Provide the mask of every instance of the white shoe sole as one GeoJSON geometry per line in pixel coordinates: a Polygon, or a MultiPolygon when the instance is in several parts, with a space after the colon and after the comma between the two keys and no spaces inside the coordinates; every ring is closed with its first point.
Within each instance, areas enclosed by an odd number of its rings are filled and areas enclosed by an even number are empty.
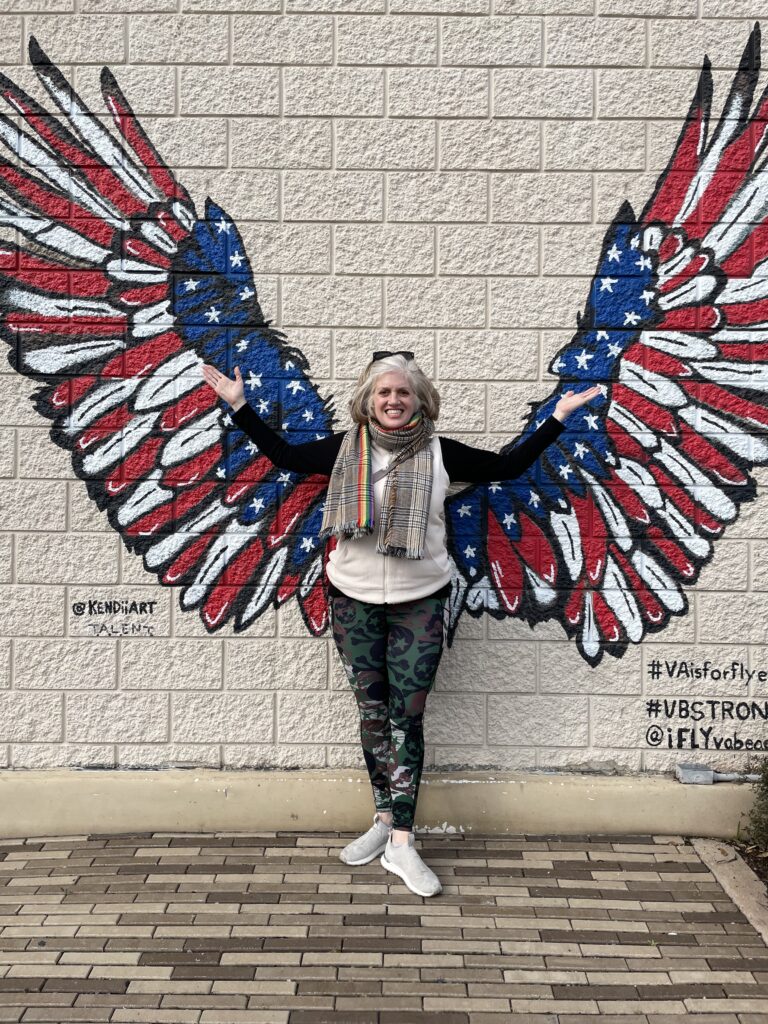
{"type": "Polygon", "coordinates": [[[420,896],[427,898],[438,894],[442,891],[442,887],[434,892],[427,892],[420,890],[408,880],[402,870],[394,864],[386,859],[385,853],[381,855],[380,861],[381,865],[387,870],[398,875],[411,891],[420,896]]]}
{"type": "Polygon", "coordinates": [[[345,860],[340,853],[339,858],[342,862],[351,866],[357,866],[367,864],[379,856],[386,847],[386,839],[383,844],[376,848],[376,850],[368,856],[362,859],[356,860],[345,860]]]}

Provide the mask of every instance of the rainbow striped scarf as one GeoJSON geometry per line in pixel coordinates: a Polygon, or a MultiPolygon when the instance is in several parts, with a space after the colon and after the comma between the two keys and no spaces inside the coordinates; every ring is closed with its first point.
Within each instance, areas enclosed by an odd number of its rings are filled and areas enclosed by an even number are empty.
{"type": "Polygon", "coordinates": [[[351,427],[343,440],[329,483],[320,535],[323,539],[333,535],[342,538],[355,539],[373,533],[375,528],[374,490],[371,469],[371,448],[372,442],[394,454],[387,476],[379,518],[376,550],[380,553],[404,558],[421,558],[425,541],[432,484],[432,455],[430,446],[435,424],[418,412],[404,427],[388,430],[373,421],[351,427]]]}

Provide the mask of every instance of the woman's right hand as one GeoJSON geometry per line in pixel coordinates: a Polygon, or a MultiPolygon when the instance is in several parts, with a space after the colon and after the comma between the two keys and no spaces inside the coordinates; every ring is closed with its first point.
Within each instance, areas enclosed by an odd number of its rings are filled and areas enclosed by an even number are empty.
{"type": "Polygon", "coordinates": [[[242,376],[238,366],[234,370],[236,379],[232,380],[211,365],[203,363],[201,369],[205,381],[214,389],[217,395],[225,400],[235,411],[246,404],[242,376]]]}

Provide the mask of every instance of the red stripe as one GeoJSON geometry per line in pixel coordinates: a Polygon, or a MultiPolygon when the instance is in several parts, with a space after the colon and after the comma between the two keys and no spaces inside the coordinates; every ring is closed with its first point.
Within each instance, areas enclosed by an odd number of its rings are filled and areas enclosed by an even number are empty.
{"type": "Polygon", "coordinates": [[[526,514],[520,514],[519,519],[521,534],[515,546],[518,555],[528,566],[549,583],[554,584],[557,574],[557,560],[547,538],[540,528],[526,514]]]}
{"type": "Polygon", "coordinates": [[[260,456],[252,463],[248,463],[228,487],[223,500],[225,504],[234,504],[239,501],[263,479],[265,475],[274,468],[273,463],[264,456],[260,456]]]}
{"type": "Polygon", "coordinates": [[[634,342],[624,354],[624,361],[632,363],[641,367],[646,370],[668,378],[674,378],[691,376],[692,372],[688,366],[674,357],[639,342],[634,342]]]}
{"type": "Polygon", "coordinates": [[[182,552],[166,570],[161,577],[162,581],[167,584],[179,584],[190,569],[203,559],[206,550],[218,534],[216,533],[202,535],[187,547],[182,552]]]}
{"type": "Polygon", "coordinates": [[[729,459],[703,436],[697,433],[687,424],[681,424],[681,431],[683,441],[679,448],[690,456],[694,463],[707,470],[714,472],[730,484],[743,485],[747,483],[749,478],[729,459]]]}
{"type": "Polygon", "coordinates": [[[166,431],[175,430],[207,412],[217,403],[218,397],[205,381],[200,386],[196,387],[165,410],[160,421],[160,429],[166,431]]]}
{"type": "Polygon", "coordinates": [[[90,390],[97,381],[97,376],[82,376],[77,378],[66,380],[59,384],[52,393],[50,399],[52,405],[62,408],[72,406],[90,390]]]}
{"type": "Polygon", "coordinates": [[[521,565],[504,531],[493,512],[489,512],[487,519],[488,533],[488,560],[495,589],[498,597],[508,614],[519,613],[523,590],[523,574],[521,565]]]}
{"type": "Polygon", "coordinates": [[[669,436],[677,436],[677,427],[675,417],[668,411],[627,386],[620,384],[615,384],[612,389],[612,399],[619,405],[623,407],[636,416],[656,433],[663,433],[669,436]]]}
{"type": "Polygon", "coordinates": [[[120,303],[127,306],[148,306],[162,301],[168,294],[169,289],[167,282],[162,283],[154,286],[146,286],[128,289],[120,292],[117,298],[120,303]]]}
{"type": "Polygon", "coordinates": [[[672,223],[679,211],[691,181],[699,165],[698,149],[702,126],[703,114],[701,104],[698,104],[694,117],[688,122],[652,203],[644,218],[645,223],[660,221],[664,223],[672,223]]]}
{"type": "Polygon", "coordinates": [[[160,363],[182,347],[182,342],[178,335],[172,332],[167,332],[148,341],[130,348],[116,356],[100,370],[102,378],[111,377],[132,378],[138,376],[145,376],[152,372],[160,363]]]}
{"type": "Polygon", "coordinates": [[[114,495],[133,485],[155,466],[158,452],[163,443],[163,439],[158,437],[148,439],[135,451],[119,464],[105,482],[105,488],[108,494],[114,495]]]}
{"type": "Polygon", "coordinates": [[[721,268],[730,279],[750,277],[756,265],[768,255],[768,222],[764,221],[755,226],[742,243],[733,253],[722,262],[721,268]]]}
{"type": "Polygon", "coordinates": [[[287,576],[281,581],[276,593],[276,597],[278,604],[282,604],[294,594],[300,582],[301,578],[300,573],[295,575],[287,576]]]}
{"type": "Polygon", "coordinates": [[[25,311],[9,313],[5,319],[7,324],[23,333],[33,332],[37,334],[43,333],[74,337],[114,337],[124,333],[127,323],[126,318],[46,317],[34,312],[25,311]]]}
{"type": "Polygon", "coordinates": [[[144,211],[146,207],[127,190],[113,171],[103,164],[101,160],[85,149],[71,138],[65,137],[57,121],[49,116],[42,116],[34,111],[16,90],[6,89],[3,94],[16,108],[21,108],[21,112],[28,124],[65,162],[75,167],[94,187],[98,194],[109,197],[110,202],[125,215],[129,217],[144,211]]]}
{"type": "Polygon", "coordinates": [[[311,633],[316,636],[321,635],[327,629],[329,622],[329,604],[322,583],[322,577],[319,576],[306,595],[299,595],[299,602],[311,633]]]}
{"type": "Polygon", "coordinates": [[[613,643],[620,642],[625,636],[622,626],[599,592],[596,589],[593,593],[593,609],[600,632],[607,643],[613,643]]]}
{"type": "Polygon", "coordinates": [[[115,227],[96,217],[74,201],[64,199],[60,195],[27,174],[24,170],[0,160],[0,174],[16,191],[26,206],[31,208],[31,212],[38,212],[56,222],[63,224],[79,234],[106,248],[110,248],[115,232],[115,227]]]}
{"type": "Polygon", "coordinates": [[[768,319],[768,299],[760,299],[750,302],[725,304],[720,307],[726,320],[729,325],[747,325],[763,323],[768,319]]]}
{"type": "Polygon", "coordinates": [[[583,584],[579,583],[572,591],[571,595],[566,603],[564,611],[567,626],[573,627],[581,622],[584,609],[584,599],[583,584]]]}
{"type": "Polygon", "coordinates": [[[669,564],[682,576],[690,582],[695,578],[696,572],[695,566],[681,549],[677,542],[665,536],[659,528],[655,527],[648,531],[648,536],[653,545],[669,564]]]}
{"type": "Polygon", "coordinates": [[[645,618],[657,625],[665,619],[666,615],[663,607],[642,579],[635,571],[633,567],[620,550],[615,549],[612,553],[629,584],[634,597],[640,603],[642,612],[645,618]]]}
{"type": "Polygon", "coordinates": [[[692,257],[680,273],[676,274],[661,285],[659,289],[662,294],[666,294],[673,290],[692,278],[705,269],[709,262],[709,258],[703,254],[699,253],[692,257]]]}
{"type": "Polygon", "coordinates": [[[678,309],[666,311],[662,322],[658,326],[657,330],[678,330],[683,331],[706,332],[713,330],[720,324],[721,316],[717,308],[710,305],[688,306],[678,309]]]}
{"type": "Polygon", "coordinates": [[[166,471],[161,481],[162,485],[174,489],[187,487],[206,477],[209,472],[222,457],[221,443],[217,442],[190,460],[180,464],[166,471]]]}
{"type": "Polygon", "coordinates": [[[724,359],[733,360],[739,360],[757,363],[764,362],[768,362],[768,344],[764,344],[756,343],[732,343],[720,344],[718,347],[720,356],[724,359]]]}
{"type": "Polygon", "coordinates": [[[649,522],[649,514],[645,505],[633,488],[616,476],[612,470],[610,477],[605,481],[605,485],[622,511],[639,522],[644,523],[649,522]]]}
{"type": "Polygon", "coordinates": [[[118,408],[109,412],[97,420],[78,437],[76,447],[81,450],[85,450],[95,443],[107,440],[109,436],[120,430],[132,421],[133,415],[126,402],[118,408]]]}
{"type": "Polygon", "coordinates": [[[764,427],[768,427],[768,409],[741,397],[715,384],[684,381],[680,385],[705,408],[709,406],[737,417],[742,420],[755,423],[764,427]]]}
{"type": "Polygon", "coordinates": [[[314,475],[306,478],[302,482],[295,485],[292,493],[279,504],[277,512],[268,530],[268,543],[270,547],[274,547],[284,539],[292,530],[299,517],[309,510],[316,496],[327,488],[327,478],[314,475]]]}
{"type": "Polygon", "coordinates": [[[250,583],[263,557],[265,549],[263,542],[257,537],[253,537],[226,567],[221,581],[230,586],[242,587],[250,583]]]}
{"type": "Polygon", "coordinates": [[[591,584],[597,583],[604,576],[607,551],[607,540],[609,535],[602,517],[594,502],[593,496],[589,492],[582,498],[572,494],[571,501],[578,518],[584,568],[587,579],[591,584]]]}
{"type": "Polygon", "coordinates": [[[180,199],[191,205],[191,201],[187,192],[176,180],[170,172],[155,149],[150,142],[126,101],[115,89],[104,90],[104,96],[119,131],[129,144],[158,188],[170,199],[180,199]]]}
{"type": "Polygon", "coordinates": [[[124,256],[131,259],[140,260],[163,269],[169,269],[171,265],[171,261],[169,257],[155,248],[134,235],[124,237],[122,249],[124,256]]]}

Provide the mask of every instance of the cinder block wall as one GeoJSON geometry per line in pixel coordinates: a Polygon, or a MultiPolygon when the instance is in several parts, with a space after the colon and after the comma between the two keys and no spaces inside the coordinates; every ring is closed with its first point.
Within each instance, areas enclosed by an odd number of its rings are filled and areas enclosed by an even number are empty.
{"type": "MultiPolygon", "coordinates": [[[[310,359],[312,377],[341,410],[364,357],[377,347],[412,348],[444,396],[443,433],[494,448],[516,433],[528,404],[552,388],[546,367],[583,308],[605,229],[625,197],[640,211],[676,139],[706,52],[713,62],[718,107],[761,4],[741,0],[5,0],[0,5],[0,65],[40,99],[25,46],[32,33],[97,111],[99,66],[109,64],[154,142],[200,205],[208,194],[236,220],[246,242],[264,309],[310,359]]],[[[181,613],[176,592],[157,586],[98,512],[29,400],[35,386],[4,363],[0,370],[1,558],[3,613],[0,622],[0,766],[18,769],[58,767],[360,767],[356,707],[330,639],[309,637],[293,602],[263,616],[244,634],[206,634],[195,612],[181,613]],[[92,636],[95,617],[73,611],[81,601],[113,599],[156,602],[143,620],[152,635],[92,636]]],[[[557,626],[466,619],[444,662],[425,717],[428,767],[661,769],[702,754],[647,746],[645,700],[664,697],[744,700],[768,696],[767,683],[651,676],[655,660],[768,669],[768,525],[763,473],[760,496],[728,531],[690,600],[691,612],[645,643],[590,669],[557,626]]],[[[764,722],[735,723],[741,737],[764,735],[764,722]]],[[[715,765],[744,764],[742,754],[705,755],[715,765]]]]}

